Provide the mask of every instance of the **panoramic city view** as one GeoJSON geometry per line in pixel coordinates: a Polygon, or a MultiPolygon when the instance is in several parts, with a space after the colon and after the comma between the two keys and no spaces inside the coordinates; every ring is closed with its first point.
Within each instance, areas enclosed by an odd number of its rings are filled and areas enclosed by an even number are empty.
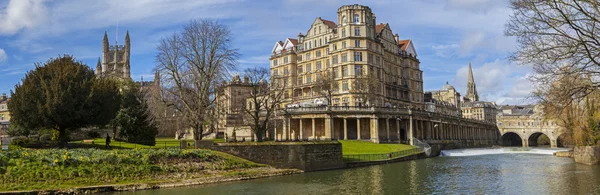
{"type": "Polygon", "coordinates": [[[378,1],[304,0],[259,1],[239,0],[104,0],[2,0],[0,6],[0,194],[409,194],[600,194],[600,1],[556,0],[382,0],[378,1]]]}

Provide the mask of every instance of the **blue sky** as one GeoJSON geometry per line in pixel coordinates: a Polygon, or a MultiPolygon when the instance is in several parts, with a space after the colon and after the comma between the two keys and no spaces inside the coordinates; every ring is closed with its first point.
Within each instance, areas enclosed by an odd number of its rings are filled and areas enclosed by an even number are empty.
{"type": "Polygon", "coordinates": [[[0,0],[0,93],[9,93],[14,87],[35,64],[63,54],[70,54],[94,68],[101,51],[102,35],[107,31],[111,45],[116,41],[116,27],[118,22],[118,41],[122,44],[126,30],[130,33],[132,45],[131,74],[134,80],[151,80],[156,46],[160,39],[181,29],[182,25],[194,19],[209,18],[217,19],[230,27],[234,36],[234,45],[241,54],[239,69],[256,66],[269,66],[268,58],[273,45],[277,41],[296,36],[301,31],[304,35],[316,17],[336,21],[337,8],[345,4],[360,4],[369,6],[376,15],[378,23],[389,23],[394,33],[398,33],[401,39],[412,39],[417,51],[424,77],[424,90],[437,90],[447,81],[464,95],[467,81],[467,65],[471,61],[479,94],[482,100],[495,101],[500,104],[520,104],[533,101],[528,98],[533,86],[527,78],[532,68],[508,62],[507,57],[517,46],[515,38],[503,36],[504,25],[511,13],[507,1],[499,0],[380,0],[362,1],[316,0],[251,1],[239,0],[102,0],[0,0]]]}

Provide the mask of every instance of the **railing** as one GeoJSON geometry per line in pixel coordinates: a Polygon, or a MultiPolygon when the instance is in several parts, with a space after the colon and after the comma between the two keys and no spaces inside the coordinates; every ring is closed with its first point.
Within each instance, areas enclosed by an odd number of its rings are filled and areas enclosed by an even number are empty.
{"type": "Polygon", "coordinates": [[[361,154],[343,155],[343,157],[344,161],[349,162],[355,162],[376,161],[382,161],[395,159],[425,152],[420,148],[414,148],[412,149],[399,151],[395,152],[379,154],[361,154]]]}

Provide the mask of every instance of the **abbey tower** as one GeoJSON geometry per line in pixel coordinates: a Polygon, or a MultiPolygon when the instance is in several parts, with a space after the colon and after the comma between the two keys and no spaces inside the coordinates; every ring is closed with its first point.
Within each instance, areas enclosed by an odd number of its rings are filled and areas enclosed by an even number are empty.
{"type": "Polygon", "coordinates": [[[105,32],[102,45],[102,57],[98,59],[98,62],[96,68],[96,74],[100,76],[105,76],[117,78],[122,79],[131,79],[130,74],[130,39],[128,31],[125,38],[125,45],[109,45],[107,33],[105,32]]]}

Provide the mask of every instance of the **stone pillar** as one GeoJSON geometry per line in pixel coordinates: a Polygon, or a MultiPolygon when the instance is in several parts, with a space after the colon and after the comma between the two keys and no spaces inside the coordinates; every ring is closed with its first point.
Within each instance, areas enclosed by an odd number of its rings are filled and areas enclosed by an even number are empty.
{"type": "Polygon", "coordinates": [[[433,139],[432,121],[428,121],[427,126],[428,128],[427,133],[428,131],[427,136],[427,140],[429,140],[433,139]]]}
{"type": "Polygon", "coordinates": [[[379,143],[379,135],[378,122],[378,118],[375,116],[373,116],[370,120],[370,125],[371,141],[374,143],[379,143]]]}
{"type": "Polygon", "coordinates": [[[331,117],[329,116],[324,119],[324,131],[325,140],[332,140],[334,137],[333,133],[334,125],[334,119],[331,117]]]}
{"type": "Polygon", "coordinates": [[[299,120],[299,139],[303,139],[303,122],[302,124],[303,119],[301,117],[299,120]]]}
{"type": "Polygon", "coordinates": [[[344,137],[343,139],[345,140],[349,139],[347,137],[347,119],[345,118],[343,118],[343,123],[344,123],[343,127],[344,137]]]}
{"type": "Polygon", "coordinates": [[[389,118],[385,118],[386,124],[386,131],[387,141],[389,142],[391,141],[390,136],[389,122],[389,118]]]}
{"type": "Polygon", "coordinates": [[[414,145],[413,130],[414,126],[413,128],[413,120],[412,116],[409,116],[409,134],[408,132],[409,141],[410,145],[414,145]]]}
{"type": "Polygon", "coordinates": [[[397,137],[397,138],[400,143],[401,138],[400,129],[400,120],[398,119],[396,119],[396,123],[397,137]]]}
{"type": "Polygon", "coordinates": [[[557,148],[557,138],[553,138],[555,139],[551,139],[551,143],[549,144],[551,144],[551,148],[557,148]]]}
{"type": "Polygon", "coordinates": [[[288,122],[288,118],[285,118],[284,116],[283,123],[282,139],[283,140],[287,141],[288,140],[287,133],[288,128],[287,126],[288,122]]]}
{"type": "Polygon", "coordinates": [[[357,140],[361,140],[361,129],[360,118],[355,119],[357,120],[357,140]]]}
{"type": "Polygon", "coordinates": [[[317,139],[315,127],[315,118],[312,118],[312,139],[315,140],[317,139]]]}

